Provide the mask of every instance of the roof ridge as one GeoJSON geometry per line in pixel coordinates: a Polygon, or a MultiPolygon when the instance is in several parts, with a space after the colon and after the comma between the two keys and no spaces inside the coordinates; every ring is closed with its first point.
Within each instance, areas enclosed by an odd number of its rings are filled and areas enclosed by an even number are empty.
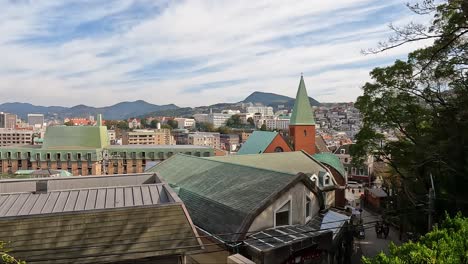
{"type": "MultiPolygon", "coordinates": [[[[211,161],[215,161],[220,163],[227,164],[244,167],[256,169],[264,171],[268,171],[285,174],[290,175],[296,175],[295,173],[291,173],[279,170],[271,169],[261,168],[256,166],[250,165],[245,165],[236,163],[232,163],[227,161],[225,161],[209,160],[211,161]]],[[[203,159],[208,160],[208,159],[203,158],[203,159]]]]}

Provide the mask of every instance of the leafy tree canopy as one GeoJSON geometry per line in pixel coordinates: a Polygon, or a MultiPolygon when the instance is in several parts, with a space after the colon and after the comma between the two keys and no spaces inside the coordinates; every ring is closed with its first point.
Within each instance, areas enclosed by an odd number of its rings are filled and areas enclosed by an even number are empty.
{"type": "Polygon", "coordinates": [[[430,25],[410,24],[402,28],[391,26],[395,33],[388,41],[380,44],[378,49],[370,50],[366,53],[376,53],[415,41],[426,39],[434,40],[433,44],[410,53],[406,61],[398,60],[392,66],[375,68],[371,73],[372,81],[363,86],[364,94],[357,99],[356,105],[363,117],[363,127],[356,137],[357,143],[351,150],[354,162],[363,162],[367,153],[373,153],[391,166],[400,179],[401,185],[407,197],[413,204],[426,200],[425,196],[431,186],[430,175],[434,175],[437,198],[436,207],[440,213],[446,210],[452,213],[460,209],[468,212],[468,132],[468,28],[467,1],[453,0],[438,5],[432,0],[426,0],[422,3],[409,7],[417,14],[433,14],[433,19],[430,25]]]}
{"type": "Polygon", "coordinates": [[[440,226],[434,228],[434,230],[421,237],[419,241],[406,243],[400,246],[391,245],[389,255],[382,253],[371,259],[363,258],[363,263],[368,264],[401,264],[405,263],[424,264],[451,264],[468,263],[468,218],[463,218],[459,213],[454,219],[447,216],[440,226]]]}

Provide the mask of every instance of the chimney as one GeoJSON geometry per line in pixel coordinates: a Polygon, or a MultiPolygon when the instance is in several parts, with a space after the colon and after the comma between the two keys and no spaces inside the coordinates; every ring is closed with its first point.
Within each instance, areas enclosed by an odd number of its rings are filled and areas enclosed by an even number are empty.
{"type": "Polygon", "coordinates": [[[48,181],[46,180],[40,180],[36,181],[36,189],[35,193],[47,193],[48,191],[48,181]]]}
{"type": "Polygon", "coordinates": [[[102,114],[98,114],[97,117],[97,121],[96,126],[102,126],[102,114]]]}

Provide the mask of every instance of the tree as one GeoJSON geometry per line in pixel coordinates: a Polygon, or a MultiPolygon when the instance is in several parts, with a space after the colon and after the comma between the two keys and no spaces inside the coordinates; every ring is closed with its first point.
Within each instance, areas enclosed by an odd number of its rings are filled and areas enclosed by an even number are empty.
{"type": "Polygon", "coordinates": [[[157,128],[157,124],[160,122],[157,120],[152,120],[149,125],[151,129],[152,128],[157,128]]]}
{"type": "Polygon", "coordinates": [[[74,123],[72,121],[68,121],[63,124],[66,126],[74,126],[74,123]]]}
{"type": "Polygon", "coordinates": [[[240,116],[240,115],[235,114],[237,115],[232,115],[226,122],[226,126],[236,128],[242,127],[243,124],[242,123],[240,116]]]}
{"type": "Polygon", "coordinates": [[[18,260],[14,257],[12,256],[8,253],[9,251],[6,247],[6,243],[2,241],[0,241],[0,254],[2,262],[2,263],[13,264],[26,264],[26,262],[24,261],[18,260]]]}
{"type": "Polygon", "coordinates": [[[250,116],[247,120],[247,121],[250,125],[251,127],[255,127],[255,123],[253,118],[251,117],[250,116]]]}
{"type": "Polygon", "coordinates": [[[178,122],[176,120],[172,119],[171,119],[167,121],[167,125],[168,125],[173,129],[177,129],[178,127],[178,122]]]}
{"type": "Polygon", "coordinates": [[[173,128],[173,127],[167,124],[165,124],[160,127],[163,129],[168,129],[172,130],[173,128]]]}
{"type": "Polygon", "coordinates": [[[216,130],[213,124],[208,122],[197,122],[196,125],[196,130],[203,132],[215,132],[216,130]]]}
{"type": "Polygon", "coordinates": [[[261,128],[259,129],[262,131],[267,131],[267,129],[266,124],[262,124],[261,128]]]}
{"type": "Polygon", "coordinates": [[[222,134],[228,134],[232,133],[232,129],[230,127],[224,126],[222,126],[218,128],[217,131],[222,134]]]}
{"type": "MultiPolygon", "coordinates": [[[[402,28],[391,27],[396,33],[386,42],[382,43],[377,50],[371,50],[371,54],[423,39],[434,39],[434,44],[410,53],[406,61],[397,60],[392,66],[374,69],[371,73],[372,81],[363,86],[364,94],[357,99],[356,105],[363,117],[363,127],[356,136],[357,144],[351,150],[354,162],[362,162],[368,153],[374,153],[375,157],[388,164],[399,178],[401,193],[410,206],[427,202],[426,196],[431,185],[431,174],[434,178],[437,196],[436,205],[437,216],[444,216],[440,213],[445,210],[453,214],[459,209],[468,212],[466,201],[468,200],[468,149],[465,144],[468,140],[468,43],[467,36],[468,30],[467,17],[461,0],[453,0],[436,6],[432,0],[426,0],[422,4],[409,7],[417,14],[433,13],[434,19],[430,27],[412,23],[402,28]]],[[[415,227],[426,226],[419,222],[414,222],[415,227]]],[[[415,217],[412,221],[420,221],[415,217]]]]}
{"type": "Polygon", "coordinates": [[[451,264],[468,263],[468,245],[467,241],[468,235],[468,218],[464,218],[459,214],[453,218],[447,216],[440,226],[440,228],[437,227],[432,231],[421,237],[418,241],[405,243],[400,246],[396,246],[392,243],[390,247],[390,253],[387,255],[382,253],[371,259],[363,257],[363,263],[368,264],[391,264],[414,263],[434,263],[432,264],[440,263],[451,264]]]}
{"type": "Polygon", "coordinates": [[[145,128],[148,127],[147,119],[146,118],[142,118],[140,122],[141,126],[141,128],[145,128]]]}

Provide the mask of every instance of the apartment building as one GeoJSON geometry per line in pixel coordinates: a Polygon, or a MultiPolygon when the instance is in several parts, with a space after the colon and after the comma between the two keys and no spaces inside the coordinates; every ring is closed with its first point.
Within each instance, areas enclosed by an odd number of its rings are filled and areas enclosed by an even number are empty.
{"type": "Polygon", "coordinates": [[[171,133],[170,129],[147,129],[143,130],[125,131],[122,136],[122,141],[123,145],[175,145],[175,141],[171,133]]]}
{"type": "Polygon", "coordinates": [[[187,129],[194,128],[195,126],[195,119],[187,118],[174,118],[174,120],[178,122],[178,128],[181,129],[187,129]]]}
{"type": "Polygon", "coordinates": [[[0,146],[19,145],[30,145],[32,144],[33,136],[34,132],[30,130],[18,130],[4,129],[0,129],[0,146]]]}
{"type": "Polygon", "coordinates": [[[192,132],[194,133],[189,133],[188,136],[187,142],[189,145],[202,146],[210,147],[220,149],[221,147],[220,133],[204,132],[192,132]]]}

